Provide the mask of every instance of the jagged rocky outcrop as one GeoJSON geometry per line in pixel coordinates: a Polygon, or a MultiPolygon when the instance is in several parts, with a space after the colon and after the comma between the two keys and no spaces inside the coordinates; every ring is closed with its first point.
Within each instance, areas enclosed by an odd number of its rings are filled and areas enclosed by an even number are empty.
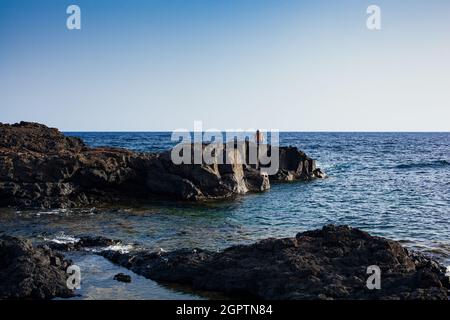
{"type": "Polygon", "coordinates": [[[71,264],[62,255],[53,251],[46,247],[33,247],[30,241],[20,238],[3,235],[0,238],[0,299],[50,299],[56,297],[69,297],[73,295],[73,291],[68,288],[66,283],[67,279],[66,269],[71,264]]]}
{"type": "Polygon", "coordinates": [[[263,240],[252,245],[233,246],[220,252],[215,252],[198,249],[182,249],[171,252],[141,252],[122,253],[115,251],[104,251],[100,254],[112,261],[150,279],[157,281],[189,285],[196,289],[220,292],[233,297],[267,299],[433,299],[448,300],[449,279],[445,275],[445,269],[436,262],[420,254],[408,251],[397,242],[374,236],[360,230],[344,226],[330,226],[317,230],[299,233],[293,238],[263,240]],[[376,265],[381,269],[381,289],[369,290],[366,285],[368,277],[367,266],[376,265]]]}
{"type": "Polygon", "coordinates": [[[300,151],[295,147],[280,147],[279,150],[279,168],[276,174],[269,176],[270,180],[275,182],[282,181],[309,180],[315,178],[326,178],[326,174],[319,168],[316,168],[316,164],[315,160],[308,157],[304,152],[300,151]]]}
{"type": "Polygon", "coordinates": [[[222,164],[218,163],[206,164],[187,164],[175,165],[171,160],[169,151],[161,153],[138,153],[118,148],[89,148],[78,138],[65,136],[56,129],[47,127],[41,124],[22,122],[14,125],[0,124],[0,206],[33,207],[55,208],[62,207],[81,207],[144,200],[153,195],[162,195],[184,200],[197,200],[222,199],[249,192],[260,192],[270,188],[270,181],[306,180],[325,177],[323,172],[315,168],[315,161],[295,148],[280,148],[280,170],[269,177],[254,166],[246,163],[222,164]]]}

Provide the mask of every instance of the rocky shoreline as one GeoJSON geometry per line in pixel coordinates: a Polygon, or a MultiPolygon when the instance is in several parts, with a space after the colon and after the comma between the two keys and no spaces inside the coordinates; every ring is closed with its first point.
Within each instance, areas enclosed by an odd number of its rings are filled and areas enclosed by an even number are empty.
{"type": "MultiPolygon", "coordinates": [[[[230,298],[272,300],[447,300],[450,287],[449,278],[444,267],[430,257],[408,250],[395,241],[371,235],[358,229],[345,226],[328,225],[319,230],[302,232],[291,238],[269,238],[250,245],[237,245],[218,252],[199,249],[180,249],[169,252],[162,251],[154,252],[142,248],[127,252],[107,249],[121,241],[97,236],[83,236],[73,243],[59,244],[53,242],[35,247],[28,241],[17,237],[0,236],[0,299],[50,299],[56,297],[71,297],[75,293],[66,287],[66,270],[71,262],[64,259],[63,254],[55,251],[89,250],[92,254],[98,254],[118,265],[126,268],[137,274],[161,283],[187,286],[197,291],[217,293],[230,298]],[[368,276],[367,267],[376,265],[380,270],[380,289],[368,289],[367,282],[368,276]]],[[[118,274],[113,278],[118,281],[131,282],[133,277],[118,274]]]]}
{"type": "MultiPolygon", "coordinates": [[[[250,245],[237,245],[218,252],[200,249],[184,248],[169,252],[154,252],[144,249],[125,252],[110,250],[122,242],[99,236],[83,236],[70,243],[49,243],[34,247],[29,240],[0,234],[0,299],[48,299],[73,296],[74,291],[67,288],[67,269],[71,262],[65,259],[62,252],[101,248],[89,251],[147,278],[160,282],[188,286],[195,290],[214,292],[233,298],[276,300],[282,299],[305,300],[327,299],[338,300],[360,299],[403,300],[447,300],[450,283],[444,267],[429,257],[407,250],[398,242],[375,236],[351,227],[330,225],[317,230],[298,233],[295,237],[280,239],[269,238],[250,245]],[[368,268],[374,266],[380,270],[381,289],[367,288],[368,268]]],[[[18,208],[61,208],[127,204],[145,200],[155,196],[192,201],[228,199],[237,195],[268,190],[271,183],[322,178],[327,177],[306,154],[294,147],[282,147],[270,150],[279,153],[280,164],[276,173],[271,175],[264,174],[259,168],[246,162],[229,164],[187,164],[177,165],[172,162],[170,150],[160,153],[140,153],[118,148],[88,148],[80,138],[67,137],[57,130],[40,124],[23,122],[14,125],[0,124],[0,206],[10,206],[18,208]]],[[[120,272],[114,279],[127,283],[132,279],[120,272]]]]}
{"type": "Polygon", "coordinates": [[[140,252],[122,253],[115,251],[102,251],[100,254],[113,262],[155,281],[188,285],[195,289],[222,293],[232,298],[275,300],[352,300],[356,299],[399,300],[447,300],[450,287],[449,278],[445,275],[446,269],[434,260],[415,252],[411,252],[401,246],[398,242],[374,236],[355,228],[329,225],[322,229],[299,233],[294,238],[276,239],[266,239],[251,245],[234,246],[219,252],[215,252],[199,249],[182,249],[171,252],[140,252]],[[366,284],[368,277],[367,268],[374,265],[381,269],[381,289],[369,290],[366,284]]]}
{"type": "Polygon", "coordinates": [[[316,167],[315,161],[294,147],[282,147],[272,150],[280,154],[280,163],[278,171],[270,176],[265,175],[253,166],[246,163],[223,164],[219,163],[208,164],[187,164],[175,165],[170,158],[170,150],[160,153],[140,153],[118,148],[93,148],[86,146],[80,138],[66,137],[56,129],[35,123],[22,122],[17,124],[0,124],[0,206],[12,206],[20,208],[53,208],[88,207],[105,205],[126,204],[147,199],[153,196],[161,196],[184,200],[200,201],[231,198],[237,195],[252,192],[262,192],[269,189],[271,182],[301,180],[308,180],[325,177],[324,173],[316,167]]]}

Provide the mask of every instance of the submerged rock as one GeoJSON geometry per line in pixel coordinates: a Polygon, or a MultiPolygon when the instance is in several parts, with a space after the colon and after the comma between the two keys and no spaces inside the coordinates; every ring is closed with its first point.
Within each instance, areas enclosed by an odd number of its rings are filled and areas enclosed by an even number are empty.
{"type": "Polygon", "coordinates": [[[56,253],[45,247],[33,247],[30,241],[14,237],[2,235],[0,238],[0,299],[50,299],[56,297],[69,297],[73,295],[73,291],[69,289],[66,284],[67,277],[66,270],[70,263],[60,254],[56,253]]]}
{"type": "Polygon", "coordinates": [[[121,282],[130,283],[131,281],[131,276],[127,275],[123,273],[120,273],[116,274],[113,278],[113,279],[118,281],[121,282]]]}
{"type": "Polygon", "coordinates": [[[22,122],[14,125],[0,124],[0,206],[32,207],[47,208],[86,207],[144,200],[153,195],[165,196],[185,200],[203,200],[228,198],[249,192],[261,192],[270,188],[269,179],[273,181],[307,180],[325,176],[315,168],[315,161],[293,147],[281,147],[271,151],[280,153],[280,164],[278,172],[269,177],[254,166],[247,163],[222,164],[218,161],[211,164],[187,164],[175,165],[171,160],[171,150],[160,153],[139,153],[117,148],[91,148],[86,146],[80,138],[66,137],[58,130],[34,123],[22,122]]]}
{"type": "Polygon", "coordinates": [[[252,245],[233,246],[220,252],[215,252],[198,249],[182,249],[171,252],[145,252],[123,253],[112,251],[106,251],[99,253],[113,262],[148,278],[158,281],[191,285],[195,289],[221,292],[231,297],[269,299],[448,299],[449,280],[445,275],[445,269],[436,262],[420,254],[410,252],[395,241],[373,236],[363,231],[345,226],[327,226],[322,229],[299,233],[293,238],[263,240],[252,245]],[[366,284],[368,278],[367,267],[377,265],[381,271],[381,289],[369,290],[366,284]]]}

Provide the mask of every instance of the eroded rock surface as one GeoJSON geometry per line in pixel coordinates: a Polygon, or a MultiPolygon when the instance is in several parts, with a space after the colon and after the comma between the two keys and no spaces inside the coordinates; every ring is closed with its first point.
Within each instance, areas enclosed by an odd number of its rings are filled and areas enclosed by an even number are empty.
{"type": "Polygon", "coordinates": [[[50,299],[56,297],[69,297],[73,295],[73,291],[68,288],[66,283],[67,277],[66,270],[70,263],[62,255],[51,250],[45,247],[33,247],[30,241],[14,237],[2,235],[0,238],[0,299],[50,299]]]}
{"type": "Polygon", "coordinates": [[[374,236],[360,230],[344,226],[331,226],[318,230],[299,233],[293,238],[263,240],[252,245],[233,246],[220,252],[215,252],[198,249],[182,249],[171,252],[146,252],[122,253],[114,251],[105,251],[101,253],[106,258],[139,274],[157,281],[191,285],[195,289],[215,291],[235,297],[271,299],[448,299],[449,282],[443,267],[433,260],[417,253],[410,252],[397,242],[374,236]],[[367,267],[376,264],[381,270],[381,290],[369,290],[365,284],[368,278],[367,267]]]}
{"type": "Polygon", "coordinates": [[[219,163],[205,164],[187,164],[175,165],[171,160],[169,151],[161,153],[140,153],[118,148],[89,148],[79,138],[67,137],[57,130],[37,123],[22,122],[14,125],[0,124],[0,206],[14,206],[24,208],[40,207],[45,208],[86,207],[101,205],[144,200],[156,195],[186,200],[203,200],[228,198],[249,192],[261,192],[270,188],[269,178],[273,181],[306,180],[325,177],[322,171],[315,168],[315,161],[295,148],[280,148],[280,171],[270,177],[261,173],[259,169],[246,163],[224,164],[219,163]]]}

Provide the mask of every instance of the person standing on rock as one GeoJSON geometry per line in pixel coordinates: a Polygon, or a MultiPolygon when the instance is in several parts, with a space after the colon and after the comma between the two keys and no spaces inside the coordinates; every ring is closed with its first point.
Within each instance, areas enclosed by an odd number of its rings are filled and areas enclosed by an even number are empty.
{"type": "Polygon", "coordinates": [[[257,129],[255,136],[255,138],[257,146],[257,151],[256,160],[257,158],[256,165],[257,170],[259,167],[259,148],[260,144],[264,141],[264,134],[258,130],[257,129]]]}
{"type": "Polygon", "coordinates": [[[264,141],[264,134],[258,130],[257,130],[255,135],[255,139],[258,146],[260,146],[258,145],[264,141]]]}

